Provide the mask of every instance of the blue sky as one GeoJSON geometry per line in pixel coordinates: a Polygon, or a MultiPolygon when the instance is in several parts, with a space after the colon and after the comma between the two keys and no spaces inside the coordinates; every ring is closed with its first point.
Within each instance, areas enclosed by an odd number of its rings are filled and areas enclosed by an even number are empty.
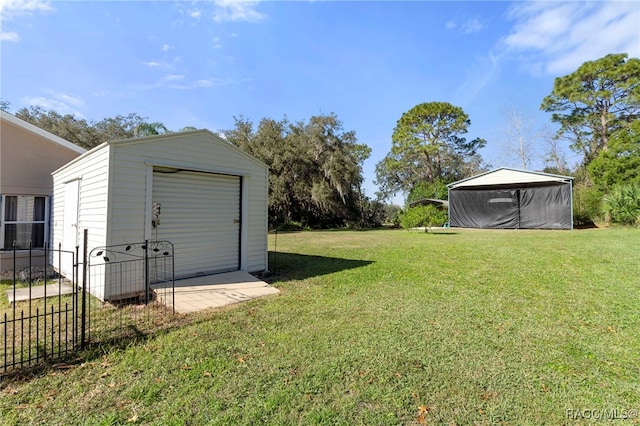
{"type": "MultiPolygon", "coordinates": [[[[0,98],[11,103],[10,112],[33,104],[96,121],[106,117],[134,112],[175,130],[188,126],[218,130],[233,128],[235,115],[258,121],[265,117],[295,121],[323,113],[336,113],[347,130],[355,130],[359,142],[372,147],[372,155],[364,167],[367,195],[375,195],[374,166],[390,151],[392,130],[402,113],[421,102],[444,101],[462,107],[472,120],[468,138],[482,137],[489,142],[481,155],[493,166],[518,166],[517,160],[505,154],[508,107],[515,107],[533,130],[550,123],[548,114],[538,111],[542,99],[551,92],[554,78],[574,71],[583,62],[617,52],[640,58],[640,1],[548,2],[314,1],[309,2],[277,1],[83,1],[0,0],[0,98]]],[[[541,158],[546,148],[537,141],[533,151],[541,158]]],[[[536,157],[530,167],[543,168],[543,161],[536,157]]],[[[579,161],[568,152],[569,164],[579,161]]]]}

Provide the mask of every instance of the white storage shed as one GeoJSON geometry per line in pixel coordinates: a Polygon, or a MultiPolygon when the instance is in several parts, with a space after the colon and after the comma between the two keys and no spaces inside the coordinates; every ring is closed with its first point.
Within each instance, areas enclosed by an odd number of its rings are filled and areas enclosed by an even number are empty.
{"type": "MultiPolygon", "coordinates": [[[[207,130],[185,132],[106,142],[53,172],[53,191],[52,228],[54,245],[62,244],[63,250],[74,250],[81,242],[83,230],[88,228],[88,249],[140,242],[168,240],[174,244],[175,278],[189,277],[238,270],[249,272],[260,272],[268,269],[267,226],[268,166],[207,130]]],[[[105,276],[103,286],[90,286],[95,296],[103,300],[114,300],[129,297],[105,276]]]]}

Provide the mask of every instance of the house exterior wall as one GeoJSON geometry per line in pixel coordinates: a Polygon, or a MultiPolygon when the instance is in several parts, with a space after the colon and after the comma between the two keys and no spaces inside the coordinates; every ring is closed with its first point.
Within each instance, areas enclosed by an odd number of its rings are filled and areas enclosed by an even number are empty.
{"type": "MultiPolygon", "coordinates": [[[[10,122],[3,113],[0,128],[0,193],[4,194],[37,195],[51,195],[52,189],[52,183],[51,172],[77,157],[85,150],[79,147],[71,149],[56,142],[52,142],[52,139],[28,130],[18,124],[20,120],[14,117],[10,122]]],[[[43,130],[38,129],[41,133],[46,134],[43,130]]],[[[59,139],[50,133],[51,137],[59,139]]],[[[65,141],[68,146],[72,143],[65,141]]],[[[34,128],[28,123],[22,122],[34,128]]]]}
{"type": "MultiPolygon", "coordinates": [[[[53,185],[51,172],[82,154],[86,150],[0,110],[0,194],[7,195],[23,195],[44,196],[48,197],[47,211],[50,211],[52,204],[52,189],[53,185]]],[[[0,272],[13,270],[13,252],[3,250],[0,254],[0,272]]],[[[29,266],[29,254],[27,250],[16,251],[16,271],[29,266]]],[[[33,266],[44,266],[44,251],[35,249],[31,254],[31,261],[33,266]]],[[[50,228],[51,222],[47,221],[48,228],[45,234],[50,236],[50,228]]],[[[0,216],[5,212],[0,211],[0,216]]],[[[0,222],[5,218],[0,217],[0,222]]]]}

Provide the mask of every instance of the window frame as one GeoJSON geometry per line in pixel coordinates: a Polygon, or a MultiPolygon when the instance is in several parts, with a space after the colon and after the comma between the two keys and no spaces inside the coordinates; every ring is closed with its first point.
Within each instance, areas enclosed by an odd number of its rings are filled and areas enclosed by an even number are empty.
{"type": "MultiPolygon", "coordinates": [[[[6,225],[28,225],[43,224],[44,228],[43,243],[42,247],[32,247],[32,250],[42,250],[49,241],[50,206],[50,196],[41,194],[8,194],[0,194],[0,251],[11,251],[14,247],[5,247],[5,229],[6,225]],[[29,197],[33,199],[35,204],[35,198],[39,197],[44,198],[44,220],[18,221],[5,221],[6,215],[7,202],[6,201],[7,197],[29,197]]],[[[16,251],[30,250],[28,248],[17,248],[16,251]]]]}

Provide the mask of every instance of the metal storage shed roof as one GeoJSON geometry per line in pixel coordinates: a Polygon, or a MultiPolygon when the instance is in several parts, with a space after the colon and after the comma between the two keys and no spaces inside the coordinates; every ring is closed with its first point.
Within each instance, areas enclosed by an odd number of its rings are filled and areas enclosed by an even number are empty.
{"type": "Polygon", "coordinates": [[[496,186],[519,184],[546,183],[560,183],[572,181],[573,177],[552,174],[540,172],[501,167],[484,173],[479,174],[469,178],[454,182],[448,185],[449,189],[462,188],[496,186]]]}

